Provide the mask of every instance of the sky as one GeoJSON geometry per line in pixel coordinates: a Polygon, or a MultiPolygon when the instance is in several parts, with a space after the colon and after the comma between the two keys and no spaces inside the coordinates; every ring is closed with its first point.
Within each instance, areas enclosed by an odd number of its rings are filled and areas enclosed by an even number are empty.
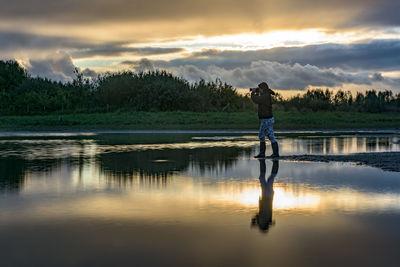
{"type": "Polygon", "coordinates": [[[16,0],[10,1],[0,0],[0,60],[15,59],[28,70],[30,74],[65,82],[70,81],[74,76],[74,67],[79,68],[86,77],[95,77],[101,73],[125,70],[142,71],[164,69],[191,82],[220,79],[238,88],[253,87],[265,80],[274,90],[305,90],[309,88],[328,88],[349,90],[388,89],[400,94],[400,0],[320,0],[168,0],[89,0],[85,1],[69,0],[16,0]]]}

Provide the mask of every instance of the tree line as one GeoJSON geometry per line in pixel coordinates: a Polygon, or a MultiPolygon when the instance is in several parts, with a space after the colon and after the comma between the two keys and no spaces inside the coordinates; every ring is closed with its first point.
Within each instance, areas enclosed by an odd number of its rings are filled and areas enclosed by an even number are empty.
{"type": "MultiPolygon", "coordinates": [[[[33,77],[15,61],[0,61],[0,112],[4,115],[27,115],[55,113],[133,111],[193,111],[197,112],[218,111],[253,111],[257,108],[251,101],[248,94],[240,94],[230,85],[219,80],[208,82],[202,80],[194,84],[165,71],[159,71],[136,73],[129,71],[99,75],[96,79],[91,80],[84,78],[77,68],[75,72],[76,76],[73,81],[65,83],[57,82],[45,78],[33,77]]],[[[288,98],[284,98],[279,94],[275,95],[273,101],[277,109],[289,111],[316,111],[329,110],[375,112],[400,112],[400,94],[395,95],[390,91],[379,92],[372,90],[353,96],[349,91],[339,91],[335,93],[329,90],[313,89],[303,94],[288,98]]]]}
{"type": "Polygon", "coordinates": [[[396,94],[389,90],[382,91],[368,90],[364,93],[358,92],[354,95],[349,91],[338,90],[335,94],[332,90],[312,89],[313,90],[308,90],[302,95],[299,94],[295,96],[285,99],[279,94],[275,97],[276,102],[280,108],[286,111],[343,111],[366,112],[374,113],[387,112],[400,112],[400,93],[396,94]]]}

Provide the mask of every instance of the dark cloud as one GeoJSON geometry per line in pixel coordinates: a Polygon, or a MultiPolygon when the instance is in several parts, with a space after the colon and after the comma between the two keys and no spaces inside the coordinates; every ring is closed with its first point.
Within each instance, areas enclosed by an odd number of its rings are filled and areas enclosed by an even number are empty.
{"type": "Polygon", "coordinates": [[[83,70],[82,71],[83,76],[89,78],[93,79],[98,77],[99,73],[95,72],[95,71],[88,68],[87,68],[83,70]]]}
{"type": "MultiPolygon", "coordinates": [[[[339,68],[323,68],[313,65],[296,63],[292,64],[261,60],[254,61],[245,66],[238,66],[234,68],[227,68],[210,64],[205,68],[194,65],[185,64],[179,65],[172,64],[167,67],[167,62],[162,62],[164,67],[160,67],[160,62],[154,62],[145,58],[139,61],[125,61],[123,64],[133,67],[136,72],[159,69],[166,69],[178,76],[186,79],[191,82],[196,82],[201,79],[212,81],[218,78],[233,85],[238,88],[244,88],[253,86],[261,81],[267,81],[274,89],[305,89],[310,86],[323,87],[336,87],[349,84],[372,86],[378,84],[399,88],[400,86],[400,79],[396,79],[385,77],[380,72],[369,72],[365,71],[355,73],[346,71],[339,68]]],[[[27,69],[30,74],[34,76],[46,77],[53,80],[65,82],[71,81],[75,76],[74,70],[76,67],[73,63],[70,55],[65,52],[58,52],[49,55],[45,58],[40,60],[30,60],[27,69]]],[[[89,69],[80,70],[85,77],[93,78],[97,77],[97,73],[89,69]]]]}
{"type": "MultiPolygon", "coordinates": [[[[209,65],[205,70],[193,65],[170,66],[166,69],[178,76],[186,79],[191,82],[196,82],[201,79],[212,81],[218,78],[231,84],[236,87],[241,88],[250,87],[261,81],[267,81],[273,88],[280,89],[304,89],[310,86],[330,87],[341,86],[345,84],[372,85],[376,82],[392,86],[400,87],[400,79],[394,79],[385,77],[381,74],[368,72],[352,73],[347,72],[338,68],[332,69],[320,68],[309,64],[303,65],[298,63],[292,64],[287,64],[276,62],[259,60],[252,62],[247,66],[229,69],[213,65],[209,65]]],[[[42,60],[29,60],[28,72],[34,76],[46,77],[58,81],[67,82],[72,80],[75,76],[74,69],[76,68],[71,59],[69,54],[65,52],[57,52],[42,60]]],[[[156,63],[147,59],[143,59],[139,61],[127,61],[123,64],[129,64],[138,72],[160,68],[156,63]]],[[[98,75],[95,71],[88,69],[80,70],[85,77],[94,78],[98,75]]]]}
{"type": "Polygon", "coordinates": [[[97,0],[88,1],[68,0],[59,1],[49,0],[38,0],[34,1],[22,0],[0,0],[0,18],[5,19],[27,20],[65,24],[73,24],[111,22],[132,22],[169,21],[182,25],[182,21],[199,20],[204,26],[201,31],[217,30],[219,25],[214,22],[229,21],[232,29],[237,28],[243,29],[245,25],[256,30],[264,30],[270,27],[279,28],[324,27],[338,25],[346,26],[385,25],[399,25],[399,18],[397,14],[399,7],[398,0],[355,0],[351,1],[341,0],[327,0],[323,1],[305,0],[292,0],[270,1],[249,0],[245,1],[239,0],[195,0],[191,1],[183,0],[151,0],[147,1],[137,0],[115,0],[111,1],[97,0]]]}
{"type": "Polygon", "coordinates": [[[372,80],[375,81],[383,81],[384,79],[384,78],[381,73],[374,73],[372,76],[372,80]]]}
{"type": "Polygon", "coordinates": [[[146,56],[176,53],[184,51],[183,48],[144,47],[127,47],[131,43],[125,42],[109,42],[101,43],[92,41],[63,37],[38,35],[27,33],[4,31],[0,31],[0,56],[14,54],[20,51],[41,51],[45,52],[49,50],[69,50],[70,55],[74,58],[83,58],[100,56],[104,57],[111,56],[134,55],[146,56]]]}
{"type": "Polygon", "coordinates": [[[165,67],[187,65],[193,65],[198,67],[204,69],[211,65],[229,69],[247,66],[252,62],[260,60],[291,64],[298,63],[304,65],[308,64],[317,66],[323,68],[333,68],[338,67],[348,71],[374,70],[379,71],[398,70],[400,59],[400,40],[391,39],[389,40],[382,40],[368,41],[361,43],[356,43],[347,45],[337,44],[331,44],[313,45],[302,47],[295,47],[279,48],[251,51],[229,51],[207,50],[195,53],[185,58],[181,58],[165,62],[157,62],[158,66],[165,67]]]}
{"type": "Polygon", "coordinates": [[[145,58],[143,59],[141,59],[135,66],[135,71],[139,72],[152,71],[154,70],[154,66],[152,62],[149,60],[145,58]]]}
{"type": "Polygon", "coordinates": [[[9,51],[16,51],[22,49],[28,49],[33,50],[38,49],[42,50],[53,49],[73,48],[74,49],[83,49],[97,45],[96,43],[89,41],[74,39],[66,37],[51,36],[39,35],[29,33],[8,31],[0,30],[0,54],[9,51]]]}
{"type": "Polygon", "coordinates": [[[147,56],[152,55],[156,55],[176,53],[184,51],[184,48],[173,48],[151,47],[127,47],[124,45],[117,44],[111,43],[113,44],[99,46],[87,49],[78,50],[76,51],[72,51],[71,54],[74,58],[80,58],[100,56],[113,56],[134,55],[147,56]]]}
{"type": "Polygon", "coordinates": [[[136,61],[129,60],[121,62],[120,64],[126,66],[130,67],[128,68],[134,68],[132,69],[136,72],[141,72],[152,71],[156,69],[152,61],[146,58],[143,58],[143,59],[136,61]]]}
{"type": "MultiPolygon", "coordinates": [[[[72,60],[69,54],[65,52],[57,52],[55,53],[49,54],[46,58],[38,60],[29,60],[29,64],[26,66],[28,73],[35,77],[41,77],[50,79],[55,81],[68,82],[72,81],[76,76],[74,71],[77,67],[73,64],[72,60]]],[[[95,78],[98,74],[94,71],[87,68],[83,70],[80,70],[85,77],[90,78],[95,78]]]]}
{"type": "MultiPolygon", "coordinates": [[[[293,64],[283,64],[278,62],[264,61],[256,61],[245,67],[237,67],[233,69],[227,69],[213,65],[204,70],[192,65],[184,65],[168,68],[173,73],[190,81],[195,82],[203,79],[211,81],[218,78],[229,83],[238,88],[244,88],[253,86],[259,82],[266,81],[274,88],[279,89],[305,89],[310,86],[325,87],[336,87],[345,84],[370,85],[377,81],[377,77],[381,77],[383,82],[383,78],[381,74],[372,74],[364,72],[354,74],[338,69],[324,69],[311,65],[302,65],[297,63],[293,64]]],[[[391,79],[384,79],[391,85],[397,84],[391,79]]],[[[400,86],[399,82],[396,86],[400,86]]]]}
{"type": "MultiPolygon", "coordinates": [[[[392,89],[396,89],[400,88],[400,79],[396,79],[385,77],[380,73],[376,72],[364,71],[354,72],[344,70],[340,68],[325,68],[309,64],[291,63],[283,63],[275,61],[257,60],[250,62],[241,62],[234,67],[230,65],[227,67],[222,64],[218,65],[212,64],[213,60],[212,57],[207,66],[203,60],[200,64],[189,64],[179,61],[178,65],[176,59],[168,62],[164,61],[154,61],[150,62],[146,59],[146,64],[151,66],[152,69],[165,69],[191,82],[197,82],[202,79],[209,81],[213,81],[217,79],[227,82],[238,88],[248,88],[262,81],[267,81],[273,88],[280,89],[297,89],[302,90],[311,86],[318,87],[339,87],[350,84],[361,85],[366,85],[368,89],[377,86],[392,87],[392,89]]],[[[126,61],[122,63],[135,68],[139,65],[139,61],[126,61]]],[[[195,60],[191,63],[197,63],[195,60]]]]}
{"type": "MultiPolygon", "coordinates": [[[[394,0],[389,1],[375,1],[374,5],[371,5],[371,8],[365,9],[356,16],[354,18],[351,22],[356,23],[359,25],[371,25],[392,26],[396,26],[400,25],[400,18],[399,14],[400,6],[400,1],[394,0]]],[[[343,25],[346,26],[348,25],[343,25]]]]}
{"type": "Polygon", "coordinates": [[[63,52],[59,52],[54,54],[50,57],[50,56],[45,59],[41,60],[29,60],[28,72],[34,76],[45,77],[53,80],[65,82],[72,80],[72,77],[74,77],[74,71],[75,67],[70,57],[67,53],[63,52]]]}

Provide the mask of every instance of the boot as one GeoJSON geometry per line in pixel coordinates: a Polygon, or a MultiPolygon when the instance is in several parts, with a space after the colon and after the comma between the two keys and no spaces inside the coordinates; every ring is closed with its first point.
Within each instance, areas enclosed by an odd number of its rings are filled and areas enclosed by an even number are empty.
{"type": "Polygon", "coordinates": [[[279,168],[279,159],[273,159],[273,161],[272,159],[273,163],[270,177],[275,177],[277,175],[279,168]]]}
{"type": "Polygon", "coordinates": [[[263,158],[265,157],[266,143],[264,142],[260,142],[260,151],[258,155],[254,156],[254,158],[263,158]]]}
{"type": "Polygon", "coordinates": [[[272,158],[276,158],[279,157],[279,150],[278,143],[276,142],[272,143],[271,144],[272,147],[273,153],[270,157],[272,158]]]}

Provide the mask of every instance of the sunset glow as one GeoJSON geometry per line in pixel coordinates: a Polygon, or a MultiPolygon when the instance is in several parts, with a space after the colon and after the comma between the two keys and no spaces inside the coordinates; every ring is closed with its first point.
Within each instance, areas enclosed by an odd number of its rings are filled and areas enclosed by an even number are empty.
{"type": "Polygon", "coordinates": [[[118,0],[113,2],[97,1],[83,3],[59,1],[50,5],[47,0],[36,1],[32,4],[23,0],[5,3],[0,13],[0,59],[16,59],[33,75],[68,81],[74,77],[71,68],[77,66],[94,77],[100,73],[125,70],[141,71],[164,69],[191,82],[220,79],[238,88],[247,88],[265,79],[276,89],[289,90],[301,90],[318,87],[356,90],[371,89],[400,91],[399,60],[400,27],[397,17],[398,3],[392,0],[339,2],[331,0],[316,3],[307,0],[261,1],[193,1],[187,2],[179,0],[165,1],[152,0],[147,2],[118,0]],[[25,9],[17,8],[26,5],[25,9]]]}

